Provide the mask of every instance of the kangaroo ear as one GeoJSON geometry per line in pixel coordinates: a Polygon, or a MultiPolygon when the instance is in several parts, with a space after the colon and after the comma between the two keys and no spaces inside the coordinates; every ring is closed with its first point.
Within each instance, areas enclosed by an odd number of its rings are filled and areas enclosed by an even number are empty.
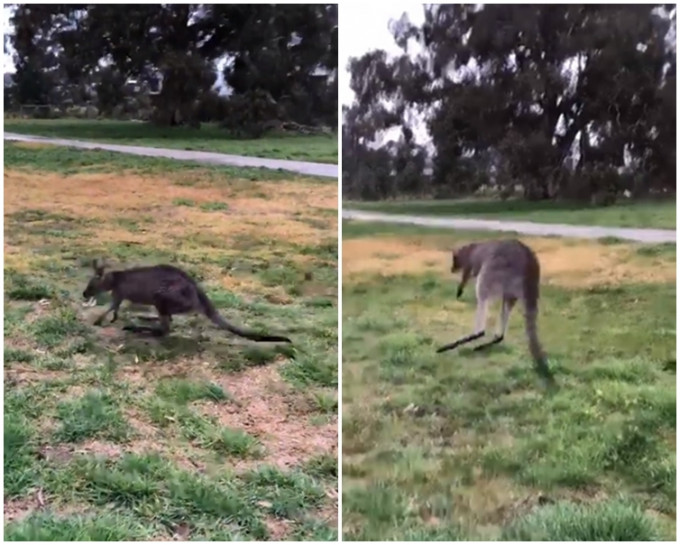
{"type": "Polygon", "coordinates": [[[104,264],[99,261],[98,259],[94,259],[92,263],[93,268],[96,276],[102,276],[104,272],[104,264]]]}

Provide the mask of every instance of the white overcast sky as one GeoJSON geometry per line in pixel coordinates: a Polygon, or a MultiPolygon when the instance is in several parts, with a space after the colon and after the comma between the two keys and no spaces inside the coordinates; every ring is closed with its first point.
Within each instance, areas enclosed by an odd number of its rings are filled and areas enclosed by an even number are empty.
{"type": "Polygon", "coordinates": [[[339,10],[340,43],[339,47],[340,99],[342,104],[350,104],[354,98],[349,86],[349,75],[346,69],[350,57],[359,57],[368,52],[375,49],[382,49],[397,56],[403,52],[396,44],[393,37],[388,28],[390,19],[399,19],[403,13],[407,13],[412,22],[419,25],[424,21],[423,4],[411,1],[400,0],[388,2],[372,2],[367,0],[363,2],[343,2],[339,10]]]}
{"type": "MultiPolygon", "coordinates": [[[[403,50],[398,47],[389,29],[390,19],[399,19],[405,12],[413,24],[420,25],[424,22],[423,4],[411,1],[373,2],[367,0],[363,2],[345,2],[340,6],[339,15],[340,38],[339,43],[339,91],[341,104],[348,105],[354,100],[354,95],[349,86],[350,78],[347,69],[348,62],[351,57],[359,57],[368,52],[377,49],[385,50],[388,54],[399,55],[403,54],[403,50]]],[[[427,147],[431,151],[431,140],[422,119],[412,119],[412,127],[416,142],[427,147]]],[[[400,139],[401,132],[400,128],[394,128],[377,137],[376,144],[381,145],[390,140],[400,139]]]]}
{"type": "MultiPolygon", "coordinates": [[[[3,8],[2,28],[3,34],[3,41],[5,35],[8,31],[9,26],[9,22],[11,14],[11,9],[5,6],[3,8]]],[[[15,71],[13,62],[11,56],[4,52],[4,47],[3,50],[3,73],[9,72],[13,73],[15,71]]]]}

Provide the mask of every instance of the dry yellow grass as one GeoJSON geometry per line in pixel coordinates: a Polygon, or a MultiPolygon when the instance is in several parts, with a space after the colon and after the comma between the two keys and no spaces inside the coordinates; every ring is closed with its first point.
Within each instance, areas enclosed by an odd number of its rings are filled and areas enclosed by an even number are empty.
{"type": "MultiPolygon", "coordinates": [[[[228,256],[234,243],[244,239],[278,241],[290,244],[313,245],[328,239],[329,233],[337,232],[337,216],[325,211],[337,209],[337,184],[315,184],[303,181],[259,182],[228,181],[218,184],[176,185],[171,178],[133,174],[82,173],[65,176],[55,173],[5,170],[5,216],[35,208],[49,213],[65,215],[92,222],[92,236],[78,241],[90,241],[93,247],[114,243],[140,244],[163,250],[176,250],[181,239],[183,252],[189,256],[217,254],[228,256]],[[224,211],[201,210],[200,204],[223,202],[229,207],[224,211]],[[134,232],[120,225],[121,220],[139,221],[138,230],[134,232]],[[192,201],[196,206],[177,206],[177,200],[192,201]],[[309,219],[320,222],[317,228],[309,219]]],[[[5,257],[7,266],[22,272],[28,271],[45,258],[25,251],[25,247],[11,243],[5,240],[5,257]]],[[[206,273],[217,278],[227,288],[252,290],[264,288],[254,280],[238,278],[224,273],[218,267],[206,265],[206,273]]],[[[271,250],[267,244],[249,249],[250,254],[266,258],[271,250]]],[[[290,259],[305,263],[310,256],[291,254],[290,259]]],[[[40,234],[32,234],[37,243],[44,244],[40,234]]],[[[276,289],[263,289],[276,297],[276,289]]]]}
{"type": "MultiPolygon", "coordinates": [[[[631,244],[604,245],[594,241],[579,240],[566,242],[560,239],[535,237],[520,238],[536,251],[541,262],[542,274],[545,283],[568,287],[586,287],[596,285],[612,285],[630,283],[660,283],[673,281],[676,275],[675,264],[669,260],[660,260],[652,266],[647,262],[635,259],[635,246],[631,244]]],[[[343,278],[350,281],[365,275],[380,274],[385,276],[431,272],[450,278],[450,266],[451,254],[441,243],[441,238],[395,237],[372,237],[347,240],[343,242],[343,278]]]]}
{"type": "MultiPolygon", "coordinates": [[[[160,243],[169,235],[201,233],[227,240],[236,235],[253,235],[299,243],[314,243],[328,234],[298,220],[296,214],[309,218],[319,214],[317,210],[337,210],[337,188],[336,184],[320,185],[307,182],[285,181],[274,183],[251,182],[247,189],[236,190],[228,183],[206,187],[176,185],[170,179],[156,176],[125,175],[104,173],[70,175],[66,177],[55,173],[32,173],[10,170],[5,172],[5,213],[10,214],[31,207],[31,203],[40,203],[40,209],[105,223],[97,236],[101,240],[143,241],[147,243],[160,243]],[[135,233],[105,225],[108,222],[125,217],[135,218],[146,215],[154,217],[154,231],[135,233]],[[191,200],[199,206],[204,203],[225,202],[229,207],[227,212],[210,212],[191,207],[172,205],[178,199],[191,200]],[[257,193],[262,198],[254,198],[252,193],[257,193]]],[[[337,229],[337,218],[330,214],[328,218],[331,229],[337,229]]]]}
{"type": "Polygon", "coordinates": [[[28,149],[40,149],[49,147],[53,146],[53,144],[42,142],[31,142],[15,141],[14,144],[16,147],[28,149]]]}

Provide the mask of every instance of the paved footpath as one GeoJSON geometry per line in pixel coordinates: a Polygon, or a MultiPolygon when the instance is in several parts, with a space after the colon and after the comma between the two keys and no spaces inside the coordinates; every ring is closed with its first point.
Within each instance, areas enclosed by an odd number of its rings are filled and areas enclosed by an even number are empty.
{"type": "Polygon", "coordinates": [[[263,168],[288,171],[306,175],[338,179],[338,165],[298,161],[251,157],[210,152],[125,145],[38,136],[4,132],[4,139],[29,142],[41,142],[65,146],[87,149],[99,149],[144,156],[161,157],[230,166],[263,168]]]}
{"type": "Polygon", "coordinates": [[[597,239],[607,237],[613,237],[640,242],[653,243],[676,242],[676,230],[623,228],[540,223],[506,220],[501,221],[497,220],[433,217],[389,214],[347,209],[343,209],[342,214],[343,219],[363,221],[417,225],[428,227],[483,231],[509,231],[527,235],[544,236],[559,236],[579,238],[597,239]]]}

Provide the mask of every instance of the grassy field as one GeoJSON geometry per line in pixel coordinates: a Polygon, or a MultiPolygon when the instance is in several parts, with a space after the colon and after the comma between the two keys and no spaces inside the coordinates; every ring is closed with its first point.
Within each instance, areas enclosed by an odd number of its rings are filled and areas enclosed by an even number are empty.
{"type": "MultiPolygon", "coordinates": [[[[525,238],[539,254],[543,271],[539,331],[560,389],[548,394],[533,371],[523,331],[521,309],[512,314],[506,341],[484,353],[473,353],[469,347],[438,355],[434,349],[471,331],[474,312],[474,288],[468,288],[460,301],[455,298],[458,280],[450,275],[450,248],[459,243],[495,235],[431,230],[350,222],[343,224],[343,533],[345,540],[675,540],[676,504],[675,245],[643,245],[550,238],[525,238]]],[[[499,311],[494,307],[490,325],[495,328],[499,311]]]]}
{"type": "Polygon", "coordinates": [[[230,136],[226,131],[213,124],[203,124],[199,130],[185,127],[164,128],[138,122],[107,120],[82,120],[72,119],[40,120],[6,119],[4,123],[5,131],[25,134],[96,141],[126,145],[134,145],[200,151],[209,151],[248,156],[338,164],[338,139],[336,133],[325,135],[304,135],[272,133],[258,139],[241,139],[230,136]]]}
{"type": "Polygon", "coordinates": [[[522,201],[470,200],[395,201],[369,202],[348,201],[343,203],[343,207],[388,213],[427,216],[454,216],[506,220],[529,221],[540,223],[557,223],[619,227],[657,228],[676,229],[676,200],[658,201],[647,201],[632,203],[621,203],[605,207],[599,207],[572,203],[544,202],[534,203],[522,201]]]}
{"type": "Polygon", "coordinates": [[[5,304],[4,507],[6,540],[282,540],[335,540],[337,536],[337,185],[275,172],[203,167],[197,164],[42,146],[5,143],[5,304]],[[82,295],[94,257],[107,257],[116,267],[165,262],[180,265],[196,277],[225,318],[248,327],[286,334],[294,340],[294,347],[252,343],[218,330],[203,316],[176,316],[170,336],[162,340],[121,331],[123,325],[136,322],[140,309],[124,304],[117,324],[91,325],[108,298],[102,296],[96,309],[82,306],[82,295]]]}

